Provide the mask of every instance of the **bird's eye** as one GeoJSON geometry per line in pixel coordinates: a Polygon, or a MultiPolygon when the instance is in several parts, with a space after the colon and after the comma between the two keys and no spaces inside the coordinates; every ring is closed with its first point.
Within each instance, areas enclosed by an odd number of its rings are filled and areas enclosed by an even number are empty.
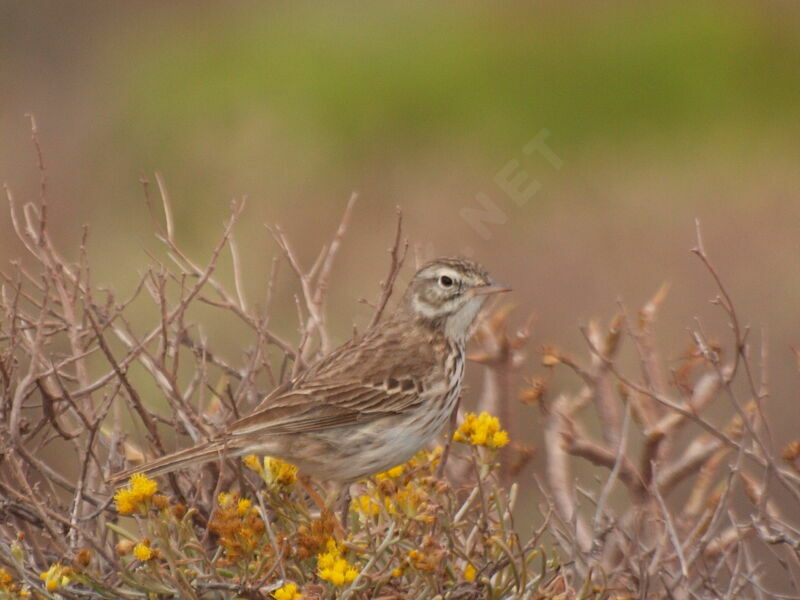
{"type": "Polygon", "coordinates": [[[448,288],[452,286],[454,282],[452,278],[448,276],[444,275],[443,274],[440,278],[440,283],[442,287],[448,288]]]}

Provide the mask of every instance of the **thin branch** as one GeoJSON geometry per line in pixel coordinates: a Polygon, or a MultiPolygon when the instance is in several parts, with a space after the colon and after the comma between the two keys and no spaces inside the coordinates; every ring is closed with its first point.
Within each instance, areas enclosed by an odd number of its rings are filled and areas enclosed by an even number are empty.
{"type": "Polygon", "coordinates": [[[370,328],[375,326],[381,319],[387,304],[392,294],[397,276],[401,269],[406,256],[409,245],[408,240],[403,241],[401,251],[402,225],[402,210],[397,206],[397,222],[394,242],[390,252],[390,262],[389,271],[385,281],[381,283],[381,293],[377,302],[374,314],[369,326],[370,328]]]}

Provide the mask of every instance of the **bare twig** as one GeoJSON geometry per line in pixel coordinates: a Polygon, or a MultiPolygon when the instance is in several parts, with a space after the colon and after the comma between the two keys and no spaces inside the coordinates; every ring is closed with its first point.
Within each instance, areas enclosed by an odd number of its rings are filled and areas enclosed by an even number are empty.
{"type": "Polygon", "coordinates": [[[385,280],[381,285],[381,293],[376,305],[375,312],[369,326],[373,328],[380,320],[393,291],[395,281],[405,259],[409,245],[407,240],[401,242],[402,232],[402,211],[398,206],[397,211],[397,223],[394,242],[390,252],[390,265],[388,274],[385,280]]]}

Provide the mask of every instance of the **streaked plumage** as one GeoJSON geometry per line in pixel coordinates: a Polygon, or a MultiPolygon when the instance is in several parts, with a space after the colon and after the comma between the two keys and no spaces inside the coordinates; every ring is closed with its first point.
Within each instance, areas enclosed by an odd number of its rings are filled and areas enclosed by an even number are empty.
{"type": "Polygon", "coordinates": [[[415,274],[397,310],[385,320],[330,353],[289,383],[266,397],[250,415],[232,423],[218,439],[167,455],[134,469],[114,475],[109,482],[117,485],[135,471],[156,476],[190,464],[215,460],[221,455],[262,454],[282,458],[298,466],[300,472],[322,479],[349,482],[387,469],[410,458],[441,429],[455,407],[464,373],[464,349],[469,329],[487,296],[507,289],[492,284],[486,271],[475,262],[464,259],[438,259],[426,264],[415,274]]]}

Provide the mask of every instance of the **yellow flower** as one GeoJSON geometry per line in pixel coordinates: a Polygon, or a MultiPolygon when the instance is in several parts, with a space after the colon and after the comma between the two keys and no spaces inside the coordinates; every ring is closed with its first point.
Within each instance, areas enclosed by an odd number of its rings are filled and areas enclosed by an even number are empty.
{"type": "Polygon", "coordinates": [[[136,473],[130,477],[130,490],[136,495],[139,500],[145,500],[151,498],[158,490],[158,486],[156,482],[142,473],[136,473]]]}
{"type": "Polygon", "coordinates": [[[136,558],[142,562],[146,562],[150,560],[155,556],[155,552],[150,548],[150,544],[149,540],[144,540],[138,543],[134,548],[133,553],[136,558]]]}
{"type": "Polygon", "coordinates": [[[317,555],[318,576],[322,579],[330,582],[339,587],[352,582],[358,576],[359,572],[356,567],[347,561],[342,555],[342,550],[332,538],[327,544],[327,552],[317,555]]]}
{"type": "Polygon", "coordinates": [[[508,432],[504,430],[499,431],[494,433],[492,437],[491,446],[495,448],[500,448],[508,444],[510,440],[509,437],[508,432]]]}
{"type": "Polygon", "coordinates": [[[326,552],[318,554],[318,567],[327,569],[333,566],[337,557],[342,553],[334,539],[328,539],[326,546],[326,552]]]}
{"type": "Polygon", "coordinates": [[[260,460],[255,454],[251,454],[244,457],[243,461],[246,467],[259,474],[263,472],[263,468],[260,460]]]}
{"type": "Polygon", "coordinates": [[[377,516],[380,511],[380,504],[369,496],[368,494],[363,494],[353,500],[351,506],[354,511],[368,517],[377,516]]]}
{"type": "Polygon", "coordinates": [[[70,581],[71,570],[67,567],[64,567],[58,562],[51,565],[47,572],[41,572],[40,576],[45,582],[46,591],[54,591],[60,587],[66,586],[70,581]]]}
{"type": "Polygon", "coordinates": [[[115,494],[114,498],[118,512],[123,515],[127,515],[136,512],[137,508],[136,504],[133,499],[130,489],[120,489],[115,494]]]}
{"type": "Polygon", "coordinates": [[[476,575],[476,571],[475,567],[471,564],[467,564],[463,572],[463,575],[466,581],[471,582],[475,580],[476,575]]]}
{"type": "Polygon", "coordinates": [[[265,531],[265,525],[259,514],[258,510],[253,506],[251,500],[240,498],[236,492],[221,492],[217,498],[219,509],[215,510],[209,525],[209,529],[219,536],[219,544],[224,548],[227,559],[233,560],[253,554],[261,545],[261,538],[265,531]]]}
{"type": "Polygon", "coordinates": [[[298,593],[297,589],[297,585],[293,583],[287,583],[273,592],[272,595],[275,600],[302,600],[302,596],[298,593]]]}
{"type": "Polygon", "coordinates": [[[264,462],[264,478],[266,482],[271,488],[284,489],[295,483],[297,476],[297,467],[280,459],[269,457],[265,457],[264,462]]]}
{"type": "Polygon", "coordinates": [[[253,503],[248,499],[239,499],[237,505],[237,512],[239,516],[243,516],[247,514],[251,507],[253,503]]]}
{"type": "Polygon", "coordinates": [[[396,478],[403,474],[405,468],[405,464],[401,464],[394,467],[376,475],[376,479],[381,480],[383,479],[396,478]]]}
{"type": "Polygon", "coordinates": [[[4,569],[0,568],[0,588],[9,586],[13,581],[13,577],[4,569]]]}
{"type": "Polygon", "coordinates": [[[424,551],[414,550],[408,552],[407,561],[410,566],[421,571],[432,572],[436,571],[441,560],[442,552],[433,552],[433,549],[427,541],[424,547],[424,551]]]}
{"type": "Polygon", "coordinates": [[[155,495],[158,490],[158,486],[156,482],[141,473],[136,473],[130,478],[128,487],[118,490],[114,497],[118,512],[124,515],[133,513],[140,509],[145,508],[144,504],[150,500],[155,495]]]}
{"type": "Polygon", "coordinates": [[[424,450],[425,456],[426,459],[432,468],[438,466],[438,464],[441,459],[444,449],[442,445],[437,445],[432,451],[424,450]]]}
{"type": "MultiPolygon", "coordinates": [[[[424,493],[420,489],[413,487],[410,483],[399,489],[395,495],[393,509],[394,507],[407,516],[412,518],[416,517],[420,507],[426,498],[424,493]]],[[[397,511],[389,510],[390,515],[397,511]]]]}
{"type": "Polygon", "coordinates": [[[464,421],[454,434],[453,441],[491,448],[501,448],[509,443],[509,438],[508,433],[500,428],[499,420],[495,417],[483,411],[479,416],[474,413],[467,413],[464,421]]]}

